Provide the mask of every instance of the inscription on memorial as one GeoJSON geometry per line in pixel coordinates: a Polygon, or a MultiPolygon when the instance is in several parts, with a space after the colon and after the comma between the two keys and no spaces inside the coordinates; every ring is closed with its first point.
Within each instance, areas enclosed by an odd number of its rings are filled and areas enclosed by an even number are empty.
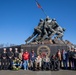
{"type": "Polygon", "coordinates": [[[48,56],[50,55],[50,48],[48,46],[42,45],[43,46],[39,46],[37,50],[37,54],[39,55],[40,53],[41,55],[44,54],[48,56]]]}

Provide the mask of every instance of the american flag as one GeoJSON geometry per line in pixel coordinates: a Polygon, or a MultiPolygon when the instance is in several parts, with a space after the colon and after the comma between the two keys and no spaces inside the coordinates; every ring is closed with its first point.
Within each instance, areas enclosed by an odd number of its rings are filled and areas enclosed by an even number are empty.
{"type": "Polygon", "coordinates": [[[36,1],[36,4],[38,8],[42,8],[40,4],[39,5],[38,1],[36,1]]]}

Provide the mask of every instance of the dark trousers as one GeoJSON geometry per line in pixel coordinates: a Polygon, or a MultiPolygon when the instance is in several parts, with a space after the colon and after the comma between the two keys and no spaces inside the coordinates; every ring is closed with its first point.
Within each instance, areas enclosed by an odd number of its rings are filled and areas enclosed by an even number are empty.
{"type": "Polygon", "coordinates": [[[55,69],[59,70],[60,69],[60,65],[59,62],[55,62],[55,69]]]}
{"type": "Polygon", "coordinates": [[[46,69],[50,69],[50,63],[48,62],[43,62],[43,67],[46,71],[46,69]]]}
{"type": "Polygon", "coordinates": [[[74,59],[74,68],[76,71],[76,59],[74,59]]]}
{"type": "Polygon", "coordinates": [[[62,68],[62,62],[63,61],[59,60],[59,68],[62,68]]]}
{"type": "Polygon", "coordinates": [[[58,60],[57,62],[55,62],[57,61],[52,61],[51,64],[51,70],[59,70],[60,68],[58,60]]]}
{"type": "Polygon", "coordinates": [[[52,61],[51,64],[51,70],[55,70],[55,61],[52,61]]]}
{"type": "Polygon", "coordinates": [[[2,68],[2,64],[0,60],[0,71],[2,68]]]}
{"type": "Polygon", "coordinates": [[[13,59],[8,59],[9,63],[9,69],[12,69],[13,65],[13,59]]]}
{"type": "Polygon", "coordinates": [[[74,59],[73,58],[69,58],[69,68],[72,69],[74,68],[74,59]]]}
{"type": "Polygon", "coordinates": [[[9,65],[8,62],[8,60],[6,59],[2,59],[2,63],[1,61],[2,65],[2,69],[7,70],[9,65]]]}
{"type": "Polygon", "coordinates": [[[2,70],[2,66],[0,64],[0,70],[2,70]]]}
{"type": "Polygon", "coordinates": [[[63,65],[64,69],[67,69],[67,60],[63,60],[63,65]]]}

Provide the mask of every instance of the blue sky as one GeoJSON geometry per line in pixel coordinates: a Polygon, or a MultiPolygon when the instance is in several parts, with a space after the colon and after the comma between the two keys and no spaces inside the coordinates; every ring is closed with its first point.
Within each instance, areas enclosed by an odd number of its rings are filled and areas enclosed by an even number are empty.
{"type": "MultiPolygon", "coordinates": [[[[41,18],[45,19],[46,17],[42,11],[37,6],[35,0],[0,0],[0,43],[11,43],[19,45],[21,44],[25,44],[25,39],[26,39],[33,33],[34,29],[34,26],[35,28],[38,24],[40,18],[41,18]]],[[[60,26],[64,27],[65,29],[66,27],[66,31],[65,31],[63,39],[66,40],[68,40],[75,44],[76,44],[76,0],[38,0],[38,1],[49,17],[50,15],[50,18],[55,18],[60,26]]]]}

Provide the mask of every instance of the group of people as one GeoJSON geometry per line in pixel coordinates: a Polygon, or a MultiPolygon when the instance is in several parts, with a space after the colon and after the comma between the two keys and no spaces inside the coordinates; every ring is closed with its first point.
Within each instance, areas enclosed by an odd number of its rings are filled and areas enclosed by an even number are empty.
{"type": "Polygon", "coordinates": [[[37,55],[34,51],[33,48],[30,53],[26,50],[24,51],[22,48],[19,53],[18,48],[15,48],[14,52],[12,49],[13,48],[9,48],[8,52],[5,47],[3,50],[4,51],[0,53],[0,69],[7,70],[8,69],[13,70],[17,70],[21,69],[28,70],[28,69],[33,70],[59,70],[60,68],[67,69],[71,69],[76,70],[76,48],[71,47],[71,49],[70,47],[67,51],[63,49],[62,50],[58,49],[56,53],[52,55],[52,53],[49,57],[46,53],[37,55]]]}
{"type": "Polygon", "coordinates": [[[18,48],[15,48],[15,51],[13,52],[12,48],[8,48],[10,49],[8,50],[7,51],[5,47],[1,53],[0,51],[0,67],[1,71],[3,69],[4,70],[11,69],[9,70],[13,69],[20,69],[21,67],[21,63],[22,63],[20,58],[19,57],[20,55],[18,51],[18,48]],[[18,67],[16,68],[16,64],[18,67]]]}
{"type": "Polygon", "coordinates": [[[33,38],[32,42],[36,41],[34,42],[36,42],[45,40],[47,36],[47,39],[51,39],[55,34],[57,36],[54,38],[60,38],[62,41],[62,39],[65,29],[60,26],[59,25],[56,21],[55,19],[50,19],[48,15],[44,20],[42,19],[40,19],[40,21],[37,27],[34,28],[34,31],[32,35],[25,40],[27,44],[27,42],[28,42],[33,38]]]}

